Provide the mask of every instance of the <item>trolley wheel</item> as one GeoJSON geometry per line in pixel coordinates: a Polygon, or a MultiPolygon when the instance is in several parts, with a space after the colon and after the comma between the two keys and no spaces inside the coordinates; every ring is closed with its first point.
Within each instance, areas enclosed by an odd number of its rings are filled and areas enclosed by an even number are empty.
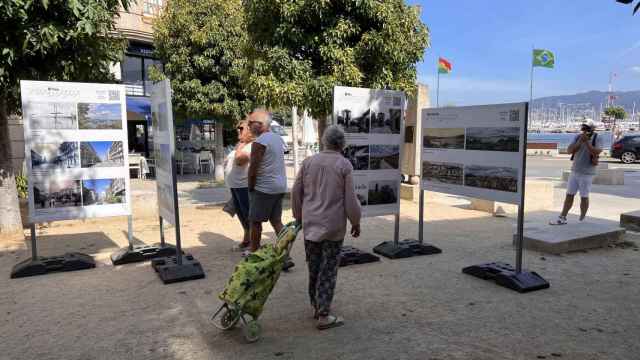
{"type": "Polygon", "coordinates": [[[260,339],[262,328],[261,330],[261,326],[256,320],[252,320],[248,322],[247,322],[243,328],[244,337],[248,343],[252,343],[257,341],[260,339]]]}
{"type": "Polygon", "coordinates": [[[241,315],[239,311],[231,308],[226,308],[221,315],[219,322],[213,322],[216,327],[221,330],[229,330],[233,328],[239,320],[241,315]]]}

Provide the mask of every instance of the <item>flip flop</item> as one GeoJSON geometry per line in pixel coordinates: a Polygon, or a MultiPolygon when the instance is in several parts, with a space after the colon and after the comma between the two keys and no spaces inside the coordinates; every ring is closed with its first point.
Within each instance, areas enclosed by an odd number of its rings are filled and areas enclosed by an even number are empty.
{"type": "Polygon", "coordinates": [[[554,220],[549,221],[549,225],[566,225],[568,220],[559,218],[554,220]]]}
{"type": "Polygon", "coordinates": [[[326,323],[322,324],[318,323],[315,327],[319,330],[325,330],[337,327],[344,325],[344,319],[338,316],[334,316],[330,315],[328,317],[330,321],[326,323]]]}

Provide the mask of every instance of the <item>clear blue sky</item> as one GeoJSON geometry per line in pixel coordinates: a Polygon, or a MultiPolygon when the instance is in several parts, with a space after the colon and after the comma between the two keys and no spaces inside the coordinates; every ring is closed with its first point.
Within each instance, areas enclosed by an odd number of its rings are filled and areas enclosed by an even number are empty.
{"type": "Polygon", "coordinates": [[[556,56],[556,69],[535,68],[534,97],[571,94],[592,90],[606,90],[610,71],[617,72],[613,90],[640,90],[640,14],[632,17],[632,8],[609,0],[508,1],[504,0],[408,0],[409,4],[422,6],[422,19],[431,30],[431,48],[427,49],[423,63],[418,64],[418,79],[432,87],[432,101],[435,105],[435,81],[437,60],[439,55],[453,62],[453,73],[440,77],[440,105],[465,105],[528,100],[532,45],[553,51],[556,56]]]}
{"type": "Polygon", "coordinates": [[[96,152],[97,154],[103,161],[106,160],[107,156],[112,144],[112,141],[92,141],[94,142],[90,142],[90,144],[96,152]]]}

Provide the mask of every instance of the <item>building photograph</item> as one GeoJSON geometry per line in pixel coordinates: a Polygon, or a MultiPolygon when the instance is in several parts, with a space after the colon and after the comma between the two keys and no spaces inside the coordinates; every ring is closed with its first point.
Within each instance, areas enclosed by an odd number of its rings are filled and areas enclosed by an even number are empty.
{"type": "Polygon", "coordinates": [[[463,185],[463,164],[452,163],[436,162],[424,161],[422,169],[423,175],[423,181],[431,181],[446,184],[463,185]]]}
{"type": "Polygon", "coordinates": [[[32,170],[37,171],[41,171],[58,169],[75,168],[79,166],[80,158],[78,151],[78,144],[75,142],[63,142],[61,143],[49,143],[33,144],[31,147],[31,160],[32,170]]]}
{"type": "Polygon", "coordinates": [[[124,166],[124,160],[123,145],[121,141],[94,141],[90,142],[80,142],[81,163],[83,168],[100,167],[120,167],[124,166]]]}
{"type": "Polygon", "coordinates": [[[467,127],[466,146],[467,150],[497,151],[514,152],[518,152],[520,141],[520,127],[467,127]]]}
{"type": "Polygon", "coordinates": [[[370,170],[377,170],[398,169],[399,166],[400,148],[398,145],[370,145],[370,170]]]}
{"type": "Polygon", "coordinates": [[[423,137],[423,147],[426,148],[461,149],[465,148],[465,128],[424,128],[425,134],[423,137]]]}
{"type": "Polygon", "coordinates": [[[125,179],[87,179],[82,181],[83,206],[96,205],[100,205],[124,203],[126,194],[125,185],[125,179]]]}
{"type": "Polygon", "coordinates": [[[53,180],[44,180],[34,182],[33,188],[35,209],[41,209],[81,206],[80,184],[80,180],[53,180]]]}
{"type": "Polygon", "coordinates": [[[517,192],[518,188],[518,170],[515,168],[506,167],[478,166],[472,165],[464,167],[464,185],[467,186],[475,187],[508,192],[517,192]]]}
{"type": "Polygon", "coordinates": [[[345,148],[343,152],[344,156],[348,159],[351,164],[356,171],[367,170],[369,169],[369,146],[367,145],[362,146],[358,145],[350,145],[345,148]]]}
{"type": "Polygon", "coordinates": [[[381,180],[379,181],[373,181],[369,183],[368,196],[368,205],[377,205],[392,204],[397,203],[398,199],[398,182],[391,180],[381,180]]]}

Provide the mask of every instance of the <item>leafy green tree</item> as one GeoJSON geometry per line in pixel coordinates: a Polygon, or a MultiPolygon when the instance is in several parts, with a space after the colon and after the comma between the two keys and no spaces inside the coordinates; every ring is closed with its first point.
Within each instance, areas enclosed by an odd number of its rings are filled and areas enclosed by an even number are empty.
{"type": "Polygon", "coordinates": [[[429,45],[429,30],[420,20],[418,8],[407,6],[403,0],[351,0],[339,1],[317,0],[244,0],[249,32],[247,86],[258,102],[272,108],[283,106],[297,106],[302,109],[308,109],[311,115],[319,121],[320,135],[326,125],[326,119],[332,109],[332,88],[337,85],[402,90],[412,95],[416,88],[416,63],[422,59],[425,50],[429,45]]]}
{"type": "Polygon", "coordinates": [[[10,161],[11,153],[7,118],[20,112],[19,80],[49,80],[98,82],[114,80],[108,68],[111,63],[119,61],[124,48],[124,41],[115,36],[115,21],[120,6],[128,8],[130,0],[1,0],[0,5],[0,28],[2,32],[0,36],[0,233],[21,230],[21,222],[16,192],[15,174],[10,161]]]}
{"type": "Polygon", "coordinates": [[[623,107],[617,106],[612,106],[605,109],[604,114],[608,116],[617,120],[621,120],[627,117],[627,113],[625,111],[623,107]]]}
{"type": "MultiPolygon", "coordinates": [[[[246,31],[241,0],[173,0],[168,2],[164,11],[154,24],[154,42],[156,49],[156,54],[164,64],[164,73],[155,73],[154,78],[168,77],[171,81],[174,109],[179,116],[200,119],[216,119],[216,138],[221,140],[224,122],[228,125],[240,119],[250,111],[253,103],[240,82],[246,62],[243,51],[246,40],[246,31]]],[[[216,180],[222,180],[223,147],[222,141],[216,141],[216,180]]]]}

